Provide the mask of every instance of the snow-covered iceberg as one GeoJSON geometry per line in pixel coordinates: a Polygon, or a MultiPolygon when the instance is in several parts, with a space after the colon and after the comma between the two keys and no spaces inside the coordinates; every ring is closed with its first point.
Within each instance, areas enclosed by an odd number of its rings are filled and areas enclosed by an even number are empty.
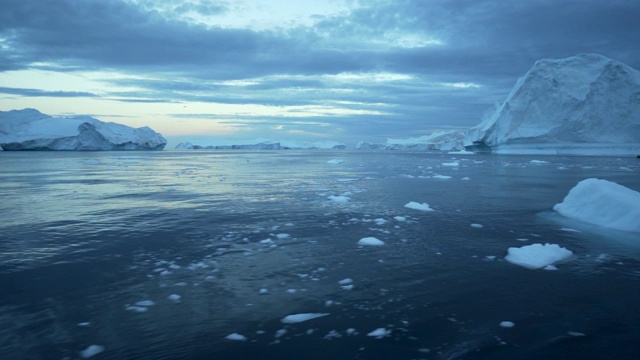
{"type": "Polygon", "coordinates": [[[0,112],[0,146],[5,150],[162,150],[166,144],[165,138],[160,134],[147,127],[135,128],[112,122],[104,122],[88,116],[60,117],[52,117],[33,109],[25,109],[0,112]]]}
{"type": "Polygon", "coordinates": [[[439,130],[423,136],[408,138],[388,138],[385,144],[362,142],[357,143],[355,149],[368,150],[396,150],[419,151],[459,151],[464,149],[465,131],[455,130],[439,130]]]}
{"type": "Polygon", "coordinates": [[[468,131],[464,142],[468,149],[509,154],[551,154],[616,155],[640,153],[640,76],[640,72],[622,63],[597,54],[581,54],[569,58],[554,60],[540,60],[522,77],[517,82],[504,102],[483,119],[481,123],[468,131]]]}
{"type": "Polygon", "coordinates": [[[556,204],[553,209],[564,216],[596,225],[624,231],[640,232],[640,192],[628,188],[613,182],[601,179],[590,178],[581,181],[573,188],[569,192],[562,203],[556,204]]]}

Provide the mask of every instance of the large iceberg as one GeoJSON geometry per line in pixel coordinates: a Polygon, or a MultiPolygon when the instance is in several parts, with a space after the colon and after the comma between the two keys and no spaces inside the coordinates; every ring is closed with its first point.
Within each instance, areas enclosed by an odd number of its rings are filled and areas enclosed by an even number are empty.
{"type": "Polygon", "coordinates": [[[569,58],[554,60],[540,60],[522,77],[517,82],[505,101],[500,105],[478,125],[469,130],[465,139],[465,146],[471,150],[518,154],[589,154],[616,155],[640,153],[640,72],[622,63],[597,54],[581,54],[569,58]]]}
{"type": "Polygon", "coordinates": [[[368,150],[372,149],[397,150],[422,151],[458,151],[464,149],[465,131],[455,130],[439,130],[431,133],[431,134],[418,137],[406,138],[388,138],[386,144],[380,144],[365,142],[359,142],[354,148],[368,150]]]}
{"type": "Polygon", "coordinates": [[[111,122],[104,122],[88,116],[60,117],[52,117],[33,109],[5,111],[0,111],[0,145],[3,150],[162,150],[167,142],[163,136],[148,127],[134,128],[111,122]]]}
{"type": "Polygon", "coordinates": [[[611,181],[593,178],[589,178],[581,181],[573,188],[569,192],[562,203],[556,204],[553,209],[564,216],[603,227],[632,232],[640,232],[640,192],[628,188],[611,181]]]}

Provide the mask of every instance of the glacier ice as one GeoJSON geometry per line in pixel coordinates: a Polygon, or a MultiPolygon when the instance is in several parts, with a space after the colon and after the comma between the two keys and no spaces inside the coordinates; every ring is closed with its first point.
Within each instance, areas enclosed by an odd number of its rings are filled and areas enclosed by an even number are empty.
{"type": "Polygon", "coordinates": [[[537,61],[529,71],[518,80],[505,101],[479,124],[468,130],[464,144],[469,149],[507,154],[564,154],[609,155],[640,154],[640,72],[622,63],[597,54],[581,54],[569,58],[537,61]]]}
{"type": "Polygon", "coordinates": [[[162,150],[166,144],[164,137],[148,127],[134,128],[111,122],[104,122],[88,116],[60,117],[52,117],[33,109],[5,111],[0,111],[0,146],[5,150],[162,150]]]}

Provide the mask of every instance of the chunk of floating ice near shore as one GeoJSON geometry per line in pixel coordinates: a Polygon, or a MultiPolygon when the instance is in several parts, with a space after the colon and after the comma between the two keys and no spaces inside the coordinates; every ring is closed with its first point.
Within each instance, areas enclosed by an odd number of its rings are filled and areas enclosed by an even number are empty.
{"type": "Polygon", "coordinates": [[[426,203],[419,203],[411,201],[411,202],[408,203],[404,205],[404,207],[416,210],[423,211],[435,211],[426,203]]]}
{"type": "Polygon", "coordinates": [[[283,323],[290,324],[302,322],[321,317],[323,317],[331,314],[327,313],[303,313],[301,314],[297,314],[289,315],[280,320],[283,323]]]}
{"type": "Polygon", "coordinates": [[[476,228],[483,228],[484,226],[484,225],[476,223],[474,223],[470,225],[471,227],[476,228]]]}
{"type": "Polygon", "coordinates": [[[514,324],[516,323],[509,321],[503,321],[498,324],[502,327],[506,328],[510,328],[516,325],[514,324]]]}
{"type": "Polygon", "coordinates": [[[179,302],[181,298],[181,296],[177,294],[172,294],[167,297],[170,300],[175,302],[179,302]]]}
{"type": "Polygon", "coordinates": [[[378,239],[374,237],[367,237],[360,239],[357,243],[358,245],[369,246],[380,246],[385,244],[383,241],[378,239]]]}
{"type": "Polygon", "coordinates": [[[332,164],[336,165],[338,164],[342,164],[344,161],[340,159],[333,159],[328,161],[327,160],[327,164],[332,164]]]}
{"type": "Polygon", "coordinates": [[[518,247],[512,247],[508,248],[508,255],[504,258],[511,263],[531,269],[536,269],[543,268],[556,262],[566,259],[573,255],[573,252],[556,244],[544,244],[537,243],[517,248],[518,247]]]}
{"type": "Polygon", "coordinates": [[[345,285],[340,287],[343,289],[346,290],[352,290],[354,286],[352,285],[345,285]]]}
{"type": "Polygon", "coordinates": [[[89,358],[102,352],[105,350],[105,347],[100,345],[90,345],[79,353],[81,358],[85,359],[89,358]]]}
{"type": "Polygon", "coordinates": [[[391,334],[391,330],[388,330],[384,328],[378,328],[368,333],[367,336],[374,337],[378,339],[381,339],[391,334]]]}
{"type": "Polygon", "coordinates": [[[443,175],[433,175],[432,178],[437,179],[442,179],[444,180],[453,178],[451,176],[443,175]]]}
{"type": "Polygon", "coordinates": [[[227,335],[225,338],[229,340],[240,341],[245,341],[247,340],[246,336],[237,333],[234,333],[227,335]]]}
{"type": "Polygon", "coordinates": [[[354,281],[350,278],[347,278],[343,279],[338,281],[338,283],[341,285],[345,285],[350,284],[354,281]]]}
{"type": "Polygon", "coordinates": [[[150,300],[142,300],[144,301],[139,301],[134,304],[137,306],[142,306],[147,307],[155,305],[155,302],[154,302],[150,300]]]}

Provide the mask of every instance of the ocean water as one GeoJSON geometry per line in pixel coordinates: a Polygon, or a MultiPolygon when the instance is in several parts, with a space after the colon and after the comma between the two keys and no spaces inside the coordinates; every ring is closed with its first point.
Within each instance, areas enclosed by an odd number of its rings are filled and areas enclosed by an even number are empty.
{"type": "Polygon", "coordinates": [[[640,161],[634,158],[596,157],[547,157],[458,155],[380,151],[305,151],[18,152],[0,152],[0,358],[5,359],[79,359],[93,354],[80,352],[95,344],[101,347],[94,359],[640,359],[640,235],[603,229],[564,218],[551,210],[578,181],[592,177],[607,179],[640,191],[640,161]],[[508,248],[548,242],[570,249],[575,255],[556,264],[556,271],[526,269],[503,260],[508,248]],[[327,315],[291,325],[281,321],[286,315],[317,312],[327,315]],[[385,242],[384,246],[358,246],[358,239],[373,236],[385,242]],[[424,212],[403,207],[409,202],[427,203],[436,211],[424,212]],[[225,339],[233,333],[244,335],[245,341],[225,339]],[[329,196],[344,196],[345,202],[330,200],[329,196]],[[513,327],[501,327],[503,320],[515,323],[513,327]],[[368,336],[377,329],[385,336],[368,336]]]}

